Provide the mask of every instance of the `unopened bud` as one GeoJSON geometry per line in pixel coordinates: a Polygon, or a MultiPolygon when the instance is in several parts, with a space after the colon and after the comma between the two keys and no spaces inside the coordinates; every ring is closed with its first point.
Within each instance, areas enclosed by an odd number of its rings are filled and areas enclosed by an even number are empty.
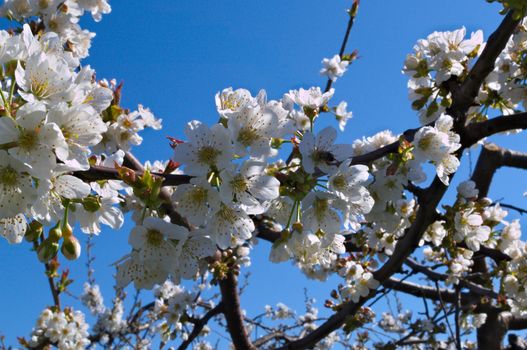
{"type": "Polygon", "coordinates": [[[62,236],[62,231],[60,225],[60,221],[58,221],[55,226],[51,229],[50,230],[48,236],[48,240],[55,242],[58,242],[62,236]]]}
{"type": "Polygon", "coordinates": [[[282,145],[284,143],[284,139],[278,138],[272,138],[271,141],[271,147],[275,149],[279,149],[282,145]]]}
{"type": "Polygon", "coordinates": [[[293,231],[296,231],[300,233],[303,231],[303,226],[301,222],[296,222],[292,224],[292,227],[293,231]]]}
{"type": "Polygon", "coordinates": [[[30,223],[27,231],[26,232],[25,237],[26,241],[30,242],[34,242],[35,241],[40,237],[43,232],[43,226],[40,222],[35,220],[30,223]]]}
{"type": "Polygon", "coordinates": [[[68,237],[65,237],[61,247],[61,253],[69,260],[75,260],[79,258],[81,253],[81,246],[78,240],[75,236],[72,235],[68,237]]]}
{"type": "Polygon", "coordinates": [[[244,257],[249,256],[250,252],[250,248],[246,246],[239,246],[236,250],[237,256],[240,257],[244,257]]]}
{"type": "Polygon", "coordinates": [[[68,223],[66,223],[62,229],[62,234],[64,238],[71,237],[73,234],[73,230],[70,224],[68,223]]]}
{"type": "Polygon", "coordinates": [[[163,172],[165,174],[169,174],[176,170],[181,164],[180,163],[173,160],[169,160],[169,161],[165,168],[163,172]]]}
{"type": "Polygon", "coordinates": [[[360,0],[354,0],[354,1],[351,8],[348,12],[351,18],[352,17],[356,17],[358,10],[360,0]]]}
{"type": "Polygon", "coordinates": [[[336,290],[332,290],[330,294],[332,298],[337,299],[339,298],[338,292],[336,290]]]}
{"type": "Polygon", "coordinates": [[[135,171],[129,168],[121,166],[118,166],[118,164],[115,164],[117,169],[118,169],[119,178],[123,180],[126,184],[131,185],[135,184],[137,180],[137,177],[135,171]]]}
{"type": "Polygon", "coordinates": [[[59,244],[48,239],[47,239],[39,246],[37,251],[39,260],[44,263],[45,263],[51,260],[57,253],[59,249],[59,244]]]}

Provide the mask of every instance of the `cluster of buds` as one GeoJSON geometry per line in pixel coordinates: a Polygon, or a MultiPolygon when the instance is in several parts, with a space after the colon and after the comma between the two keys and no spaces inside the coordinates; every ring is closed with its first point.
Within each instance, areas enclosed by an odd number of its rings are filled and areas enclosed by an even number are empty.
{"type": "Polygon", "coordinates": [[[73,229],[69,223],[59,221],[50,229],[46,238],[44,238],[43,226],[39,221],[34,221],[29,224],[29,228],[26,232],[25,239],[29,242],[33,242],[37,252],[39,260],[44,263],[48,262],[55,257],[60,249],[63,256],[69,260],[74,260],[78,259],[81,253],[81,246],[77,238],[73,234],[73,229]]]}

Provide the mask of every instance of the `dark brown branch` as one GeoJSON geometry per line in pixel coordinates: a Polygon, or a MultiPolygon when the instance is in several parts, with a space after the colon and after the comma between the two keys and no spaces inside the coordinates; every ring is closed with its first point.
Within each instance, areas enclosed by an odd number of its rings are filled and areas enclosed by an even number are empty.
{"type": "Polygon", "coordinates": [[[211,319],[224,311],[223,309],[224,305],[221,301],[220,303],[213,308],[208,311],[202,318],[194,322],[193,330],[189,335],[187,339],[178,347],[178,350],[185,350],[199,335],[203,329],[211,319]]]}
{"type": "MultiPolygon", "coordinates": [[[[384,286],[390,288],[394,290],[418,297],[422,298],[423,297],[430,300],[439,301],[439,295],[441,295],[442,300],[449,303],[455,303],[456,299],[456,295],[454,290],[448,289],[436,289],[438,288],[417,284],[412,282],[404,281],[397,279],[392,277],[383,283],[384,286]]],[[[463,302],[467,304],[470,302],[474,302],[474,298],[467,293],[463,293],[461,296],[463,302]]]]}
{"type": "Polygon", "coordinates": [[[527,129],[527,112],[523,112],[510,115],[506,115],[493,118],[483,122],[470,124],[466,128],[463,136],[462,143],[464,147],[468,147],[474,144],[483,138],[488,137],[501,132],[511,131],[517,129],[527,129]]]}
{"type": "Polygon", "coordinates": [[[233,272],[229,272],[225,278],[219,281],[220,289],[222,297],[222,303],[224,304],[223,313],[225,316],[227,323],[227,328],[231,336],[234,346],[236,350],[243,350],[247,349],[254,350],[256,349],[250,340],[244,325],[244,318],[241,311],[240,302],[237,284],[237,278],[233,272]]]}
{"type": "Polygon", "coordinates": [[[456,285],[456,290],[455,311],[454,317],[455,323],[455,327],[456,345],[459,350],[463,349],[462,348],[461,339],[461,329],[460,320],[461,300],[460,287],[456,285]]]}
{"type": "MultiPolygon", "coordinates": [[[[434,281],[444,281],[448,279],[448,275],[436,272],[418,263],[411,259],[407,259],[405,263],[414,270],[424,274],[430,279],[434,281]]],[[[473,293],[479,295],[497,299],[499,294],[492,290],[481,286],[475,283],[468,281],[464,279],[460,279],[458,286],[469,289],[473,293]]]]}
{"type": "MultiPolygon", "coordinates": [[[[493,135],[497,133],[517,129],[527,129],[527,112],[512,115],[496,117],[487,121],[468,125],[463,140],[463,145],[470,146],[485,137],[493,135]]],[[[74,175],[86,181],[109,180],[119,180],[117,169],[99,166],[92,166],[89,170],[75,172],[74,175]]],[[[399,146],[399,140],[390,144],[365,154],[356,156],[351,159],[350,165],[367,164],[388,155],[392,153],[397,153],[399,146]]],[[[155,173],[154,171],[153,175],[164,178],[163,186],[176,186],[188,183],[192,177],[187,175],[155,173]]],[[[125,164],[135,170],[137,175],[142,175],[144,170],[141,164],[131,153],[126,153],[125,164]],[[132,158],[136,161],[126,160],[132,158]]],[[[416,133],[421,128],[414,128],[403,131],[403,136],[408,142],[412,142],[416,133]]]]}
{"type": "MultiPolygon", "coordinates": [[[[54,278],[51,273],[52,269],[50,263],[45,261],[44,265],[45,271],[46,278],[47,276],[48,283],[55,307],[57,307],[60,311],[61,307],[60,298],[60,293],[55,284],[54,279],[54,278]]],[[[35,241],[33,245],[35,252],[38,252],[37,247],[38,249],[38,245],[35,241]]],[[[40,240],[40,244],[42,244],[44,240],[43,235],[41,235],[40,240]]]]}
{"type": "Polygon", "coordinates": [[[473,180],[478,190],[478,195],[480,198],[487,197],[493,177],[501,161],[501,155],[500,148],[493,144],[486,144],[482,146],[471,180],[473,180]]]}
{"type": "MultiPolygon", "coordinates": [[[[341,59],[343,58],[348,41],[351,30],[353,26],[356,15],[356,13],[354,13],[348,12],[349,16],[349,20],[347,26],[341,47],[339,51],[339,55],[341,59]]],[[[333,82],[331,79],[328,79],[325,90],[325,92],[327,92],[331,89],[333,82]]],[[[352,9],[353,7],[354,6],[358,6],[358,4],[359,0],[354,0],[353,2],[352,9]]]]}
{"type": "MultiPolygon", "coordinates": [[[[488,196],[493,177],[497,170],[503,166],[513,166],[523,168],[527,168],[527,155],[502,148],[494,144],[485,144],[482,148],[471,180],[475,182],[479,198],[488,196]]],[[[486,311],[487,319],[484,325],[477,330],[477,338],[480,349],[489,349],[500,348],[502,340],[507,330],[510,326],[499,311],[486,311]]],[[[479,129],[473,129],[479,132],[484,132],[491,133],[506,127],[514,126],[527,120],[527,113],[523,113],[515,115],[496,118],[480,124],[479,129]]],[[[509,256],[497,250],[493,252],[494,256],[488,255],[491,249],[487,248],[482,254],[490,256],[497,262],[505,260],[512,260],[509,256]],[[497,260],[496,252],[502,255],[497,260]]],[[[487,266],[484,258],[479,257],[475,257],[474,262],[473,271],[487,271],[487,266]]],[[[467,128],[469,136],[476,133],[471,131],[467,128]]]]}
{"type": "Polygon", "coordinates": [[[45,264],[45,271],[47,276],[48,282],[55,306],[60,310],[61,308],[60,297],[60,293],[57,288],[55,284],[54,279],[49,273],[51,270],[50,264],[46,263],[45,264]]]}
{"type": "Polygon", "coordinates": [[[281,236],[281,231],[276,226],[270,218],[263,218],[258,216],[253,218],[253,220],[256,228],[255,233],[257,237],[272,243],[279,239],[281,236]]]}
{"type": "MultiPolygon", "coordinates": [[[[118,172],[115,168],[112,168],[100,166],[91,166],[89,170],[85,171],[80,171],[74,172],[74,175],[85,181],[112,180],[120,180],[118,172]]],[[[187,175],[171,174],[167,174],[152,172],[153,175],[164,178],[163,186],[177,186],[183,184],[189,183],[191,177],[187,175]]],[[[132,167],[138,177],[144,174],[144,170],[138,170],[143,168],[141,164],[141,168],[132,167]]]]}
{"type": "MultiPolygon", "coordinates": [[[[487,197],[492,180],[492,179],[498,168],[505,166],[523,169],[527,169],[527,154],[503,148],[491,143],[488,143],[483,146],[471,180],[475,182],[476,187],[479,191],[479,197],[487,197]]],[[[527,121],[527,113],[525,118],[527,121]]]]}
{"type": "Polygon", "coordinates": [[[483,255],[492,259],[497,263],[501,262],[502,261],[509,261],[513,259],[508,255],[496,249],[483,246],[481,246],[479,251],[477,253],[483,255]]]}
{"type": "Polygon", "coordinates": [[[277,331],[270,333],[267,334],[255,340],[254,344],[257,348],[265,344],[270,341],[271,341],[275,339],[283,339],[287,341],[291,341],[291,339],[281,330],[277,330],[277,331]]]}
{"type": "Polygon", "coordinates": [[[501,207],[510,209],[515,211],[522,215],[525,214],[527,214],[527,209],[520,208],[520,207],[509,204],[503,203],[499,202],[501,203],[499,203],[501,207]]]}
{"type": "MultiPolygon", "coordinates": [[[[356,156],[351,159],[351,164],[349,165],[367,164],[371,162],[393,153],[397,153],[400,143],[399,141],[395,141],[395,142],[365,154],[356,156]]],[[[417,132],[420,128],[412,128],[414,129],[409,129],[403,132],[404,137],[408,142],[412,142],[417,132]]]]}
{"type": "Polygon", "coordinates": [[[478,329],[477,334],[478,350],[490,350],[501,349],[502,340],[506,333],[507,332],[506,323],[501,312],[496,310],[497,311],[490,311],[486,312],[487,316],[485,323],[478,329]]]}
{"type": "Polygon", "coordinates": [[[520,330],[527,329],[527,318],[525,317],[513,316],[509,314],[510,315],[504,315],[504,318],[507,323],[508,327],[508,329],[513,330],[520,330]]]}

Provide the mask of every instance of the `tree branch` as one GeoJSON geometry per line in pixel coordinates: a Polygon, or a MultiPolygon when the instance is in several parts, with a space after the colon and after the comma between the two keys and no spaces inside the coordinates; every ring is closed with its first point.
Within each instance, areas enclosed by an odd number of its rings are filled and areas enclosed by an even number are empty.
{"type": "MultiPolygon", "coordinates": [[[[83,171],[77,171],[73,173],[73,175],[83,180],[87,181],[110,180],[121,180],[118,173],[117,169],[108,167],[100,166],[91,166],[89,170],[83,171]]],[[[192,177],[187,175],[171,174],[165,174],[156,172],[152,172],[152,175],[163,178],[163,186],[176,186],[188,183],[192,177]]],[[[130,168],[135,171],[136,176],[141,176],[144,172],[142,165],[139,169],[135,166],[130,168]]]]}
{"type": "MultiPolygon", "coordinates": [[[[412,259],[407,259],[405,263],[414,270],[422,273],[430,279],[434,281],[444,281],[448,279],[448,275],[436,272],[416,262],[412,259]]],[[[464,279],[459,279],[459,286],[468,289],[472,292],[479,295],[497,299],[499,294],[490,289],[486,288],[479,285],[475,283],[468,281],[464,279]]]]}
{"type": "MultiPolygon", "coordinates": [[[[450,303],[456,303],[456,294],[454,290],[448,289],[439,289],[432,287],[402,280],[392,277],[383,283],[384,286],[400,292],[415,296],[421,298],[423,297],[430,300],[439,301],[439,294],[443,301],[450,303]]],[[[461,293],[461,300],[464,307],[468,307],[479,299],[468,293],[461,293]]]]}
{"type": "Polygon", "coordinates": [[[465,147],[469,147],[484,138],[502,132],[511,131],[517,129],[527,129],[527,112],[523,112],[510,115],[505,115],[493,118],[486,121],[467,125],[464,132],[462,140],[462,145],[465,147]]]}
{"type": "Polygon", "coordinates": [[[241,311],[239,295],[237,287],[237,278],[233,272],[229,272],[225,278],[219,281],[220,289],[224,306],[222,311],[225,316],[227,323],[227,328],[231,336],[234,346],[236,350],[243,350],[247,349],[252,350],[256,350],[256,347],[251,342],[243,323],[244,318],[241,311]]]}
{"type": "MultiPolygon", "coordinates": [[[[340,58],[342,59],[344,55],[349,36],[355,20],[356,14],[352,14],[351,12],[348,12],[349,16],[349,20],[347,26],[341,47],[339,53],[340,58]]],[[[328,79],[325,90],[325,92],[327,92],[331,89],[333,82],[331,79],[328,79]]],[[[359,0],[355,0],[353,1],[352,10],[354,6],[358,6],[358,4],[359,0]]]]}
{"type": "Polygon", "coordinates": [[[194,326],[192,331],[189,335],[187,339],[178,347],[178,350],[185,350],[198,336],[210,319],[224,311],[224,304],[225,303],[221,302],[213,308],[208,311],[202,318],[194,322],[194,326]]]}

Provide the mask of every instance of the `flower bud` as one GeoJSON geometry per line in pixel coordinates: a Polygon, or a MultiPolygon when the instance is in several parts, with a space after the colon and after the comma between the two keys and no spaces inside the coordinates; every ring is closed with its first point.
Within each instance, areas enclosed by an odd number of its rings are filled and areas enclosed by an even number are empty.
{"type": "Polygon", "coordinates": [[[30,223],[27,231],[26,232],[25,237],[26,241],[30,242],[34,242],[35,241],[40,237],[43,232],[43,226],[40,222],[35,220],[30,223]]]}
{"type": "Polygon", "coordinates": [[[51,228],[48,234],[48,240],[55,242],[58,242],[62,236],[62,231],[60,225],[60,219],[52,229],[51,228]]]}
{"type": "Polygon", "coordinates": [[[280,149],[280,148],[284,142],[284,139],[278,138],[272,138],[271,141],[271,147],[276,149],[280,149]]]}
{"type": "Polygon", "coordinates": [[[61,253],[69,260],[75,260],[79,258],[81,253],[81,248],[80,244],[78,240],[75,236],[71,235],[72,236],[65,237],[61,247],[61,253]]]}
{"type": "Polygon", "coordinates": [[[119,176],[126,184],[131,185],[135,184],[137,181],[137,177],[135,171],[129,168],[121,166],[116,165],[116,167],[118,171],[119,176]]]}
{"type": "Polygon", "coordinates": [[[300,234],[303,230],[303,226],[301,222],[296,222],[292,224],[292,227],[293,231],[299,232],[300,234]]]}
{"type": "Polygon", "coordinates": [[[62,229],[62,234],[64,238],[69,237],[71,237],[73,234],[73,230],[70,224],[68,223],[66,223],[62,229]]]}
{"type": "Polygon", "coordinates": [[[57,253],[59,249],[59,244],[56,242],[47,239],[39,246],[37,251],[39,260],[44,263],[45,263],[52,259],[57,253]]]}

